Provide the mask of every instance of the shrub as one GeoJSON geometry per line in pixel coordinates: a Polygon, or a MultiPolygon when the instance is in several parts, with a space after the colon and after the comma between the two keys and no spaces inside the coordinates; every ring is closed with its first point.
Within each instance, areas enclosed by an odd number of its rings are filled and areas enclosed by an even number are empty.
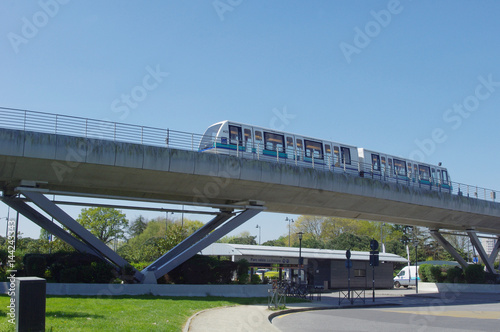
{"type": "Polygon", "coordinates": [[[464,281],[464,277],[463,272],[461,268],[457,266],[453,267],[452,267],[447,270],[446,282],[451,283],[460,283],[464,281]]]}
{"type": "Polygon", "coordinates": [[[442,281],[441,274],[441,267],[435,265],[431,265],[428,270],[429,273],[428,278],[430,282],[432,282],[437,283],[442,281]]]}
{"type": "Polygon", "coordinates": [[[260,284],[262,282],[260,276],[256,274],[253,274],[251,278],[251,281],[249,281],[253,284],[260,284]]]}
{"type": "Polygon", "coordinates": [[[46,269],[47,269],[47,264],[45,256],[41,255],[33,255],[29,254],[24,256],[24,262],[26,274],[28,276],[34,276],[42,278],[44,277],[46,269]]]}
{"type": "Polygon", "coordinates": [[[482,265],[478,265],[474,264],[473,265],[469,265],[465,270],[464,275],[465,273],[465,279],[467,283],[474,283],[478,284],[486,282],[485,281],[485,273],[483,269],[482,265]]]}
{"type": "Polygon", "coordinates": [[[430,276],[430,271],[431,265],[429,264],[423,264],[419,266],[419,270],[418,271],[420,279],[425,282],[429,282],[430,276]]]}

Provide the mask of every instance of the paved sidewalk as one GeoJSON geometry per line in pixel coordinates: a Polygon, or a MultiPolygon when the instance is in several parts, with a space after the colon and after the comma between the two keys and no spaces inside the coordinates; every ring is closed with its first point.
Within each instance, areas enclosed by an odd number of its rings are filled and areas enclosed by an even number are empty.
{"type": "MultiPolygon", "coordinates": [[[[286,310],[277,311],[269,310],[267,305],[255,305],[235,306],[205,310],[194,315],[189,319],[184,328],[184,332],[205,332],[216,331],[220,332],[229,331],[233,332],[244,331],[263,331],[276,332],[280,330],[273,326],[269,318],[276,315],[297,311],[339,308],[345,306],[353,307],[347,301],[343,301],[340,307],[338,304],[338,292],[323,294],[321,301],[314,300],[310,302],[296,303],[287,303],[286,310]]],[[[372,291],[366,291],[365,296],[365,302],[358,300],[353,304],[356,306],[370,306],[399,305],[403,300],[403,296],[416,293],[414,289],[405,290],[400,289],[396,290],[377,290],[375,302],[372,302],[372,291]]],[[[426,292],[420,292],[420,296],[425,296],[426,292]]]]}

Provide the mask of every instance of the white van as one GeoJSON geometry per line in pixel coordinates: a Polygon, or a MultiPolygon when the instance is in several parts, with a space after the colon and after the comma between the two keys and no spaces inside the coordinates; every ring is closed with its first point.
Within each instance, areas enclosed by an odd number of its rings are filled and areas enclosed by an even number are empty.
{"type": "Polygon", "coordinates": [[[394,279],[394,285],[397,289],[398,288],[402,286],[406,288],[408,288],[408,286],[412,286],[416,285],[415,277],[417,277],[420,282],[420,279],[418,273],[418,267],[412,266],[407,266],[402,269],[394,279]],[[417,274],[416,276],[416,272],[417,270],[417,274]]]}

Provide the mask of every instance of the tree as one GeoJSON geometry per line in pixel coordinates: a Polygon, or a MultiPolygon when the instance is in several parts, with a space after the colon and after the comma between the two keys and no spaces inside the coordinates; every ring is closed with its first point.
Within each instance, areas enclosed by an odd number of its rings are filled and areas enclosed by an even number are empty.
{"type": "Polygon", "coordinates": [[[147,221],[141,214],[140,216],[136,218],[134,222],[129,226],[128,232],[131,237],[135,237],[143,233],[147,226],[147,221]]]}
{"type": "Polygon", "coordinates": [[[219,243],[241,244],[253,245],[257,245],[256,238],[258,236],[251,236],[249,231],[244,231],[239,234],[234,236],[226,236],[217,241],[219,243]]]}
{"type": "Polygon", "coordinates": [[[124,214],[120,211],[112,208],[94,207],[95,208],[83,209],[78,218],[77,221],[94,235],[102,241],[107,244],[116,238],[124,238],[124,231],[128,226],[128,222],[124,214]]]}

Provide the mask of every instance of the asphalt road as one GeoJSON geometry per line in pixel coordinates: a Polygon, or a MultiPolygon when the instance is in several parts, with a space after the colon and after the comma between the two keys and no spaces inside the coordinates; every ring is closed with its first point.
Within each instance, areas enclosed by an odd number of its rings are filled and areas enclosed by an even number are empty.
{"type": "Polygon", "coordinates": [[[443,294],[438,297],[403,297],[394,302],[375,307],[365,308],[348,308],[329,310],[319,310],[288,314],[276,317],[272,320],[272,324],[280,330],[289,332],[320,331],[382,331],[386,332],[397,331],[498,331],[500,320],[500,297],[487,294],[464,294],[460,295],[448,294],[443,294]]]}

